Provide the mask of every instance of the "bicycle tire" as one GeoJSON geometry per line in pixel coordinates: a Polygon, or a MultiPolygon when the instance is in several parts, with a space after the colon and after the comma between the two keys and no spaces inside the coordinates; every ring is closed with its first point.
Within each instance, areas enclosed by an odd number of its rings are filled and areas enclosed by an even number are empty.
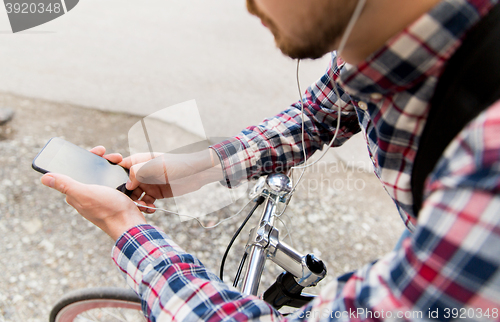
{"type": "Polygon", "coordinates": [[[147,321],[142,312],[140,299],[135,292],[130,289],[107,287],[91,288],[74,291],[67,294],[57,302],[51,311],[49,319],[50,322],[65,322],[88,321],[140,321],[141,316],[143,321],[147,321]]]}

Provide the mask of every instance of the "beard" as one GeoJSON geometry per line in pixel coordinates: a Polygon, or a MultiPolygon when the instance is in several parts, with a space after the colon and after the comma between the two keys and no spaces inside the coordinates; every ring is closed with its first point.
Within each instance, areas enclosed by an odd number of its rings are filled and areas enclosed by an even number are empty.
{"type": "Polygon", "coordinates": [[[333,50],[332,48],[341,37],[348,23],[356,2],[351,0],[354,4],[345,4],[339,5],[336,1],[326,0],[322,3],[322,7],[319,11],[321,17],[312,17],[306,14],[298,21],[305,22],[302,34],[294,39],[285,36],[279,29],[275,23],[258,8],[253,0],[247,0],[247,8],[250,13],[260,18],[273,35],[277,46],[285,56],[295,59],[316,59],[333,50]]]}

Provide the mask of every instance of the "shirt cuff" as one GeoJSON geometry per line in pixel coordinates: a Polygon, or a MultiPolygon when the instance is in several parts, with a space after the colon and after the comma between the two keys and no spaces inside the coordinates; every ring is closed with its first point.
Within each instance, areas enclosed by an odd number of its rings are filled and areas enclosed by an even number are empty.
{"type": "Polygon", "coordinates": [[[144,224],[133,227],[123,234],[116,242],[112,250],[112,258],[126,279],[128,284],[136,293],[141,294],[140,288],[143,281],[143,275],[147,274],[157,261],[167,261],[172,264],[181,262],[185,262],[202,265],[194,256],[189,255],[171,239],[168,235],[156,228],[148,224],[144,224]]]}
{"type": "Polygon", "coordinates": [[[234,188],[247,181],[252,164],[255,163],[255,153],[246,148],[240,137],[235,137],[211,146],[209,147],[216,152],[220,160],[224,177],[224,179],[219,183],[230,188],[234,188]]]}

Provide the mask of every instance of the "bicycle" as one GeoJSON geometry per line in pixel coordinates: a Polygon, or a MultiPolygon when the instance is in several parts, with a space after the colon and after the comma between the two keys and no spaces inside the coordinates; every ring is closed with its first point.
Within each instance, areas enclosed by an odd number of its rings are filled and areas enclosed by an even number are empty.
{"type": "MultiPolygon", "coordinates": [[[[251,191],[250,196],[255,204],[232,238],[222,258],[220,273],[221,280],[223,280],[224,264],[230,249],[236,238],[259,206],[264,204],[264,209],[256,227],[250,230],[249,238],[233,284],[245,295],[257,295],[261,278],[267,258],[285,270],[278,276],[275,282],[263,293],[262,298],[278,310],[285,306],[298,308],[312,300],[315,296],[301,293],[304,288],[315,286],[326,276],[327,270],[323,262],[312,254],[303,255],[279,239],[279,231],[275,226],[275,220],[282,215],[292,196],[293,190],[290,178],[283,174],[272,174],[266,177],[261,177],[251,191]],[[280,204],[285,207],[278,215],[277,209],[280,204]]],[[[69,293],[55,305],[50,314],[50,322],[95,321],[147,321],[142,314],[140,300],[132,290],[115,288],[94,288],[69,293]]]]}

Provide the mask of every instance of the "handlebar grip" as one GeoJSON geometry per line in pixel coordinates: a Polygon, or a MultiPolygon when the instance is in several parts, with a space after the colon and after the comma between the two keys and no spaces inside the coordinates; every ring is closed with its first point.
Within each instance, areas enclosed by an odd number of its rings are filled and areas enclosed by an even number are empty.
{"type": "Polygon", "coordinates": [[[292,307],[299,308],[313,300],[315,296],[309,295],[303,295],[301,294],[304,287],[300,285],[296,282],[295,278],[290,272],[284,272],[279,275],[275,283],[266,290],[263,295],[263,299],[270,304],[276,309],[279,309],[284,306],[288,306],[292,307]]]}

